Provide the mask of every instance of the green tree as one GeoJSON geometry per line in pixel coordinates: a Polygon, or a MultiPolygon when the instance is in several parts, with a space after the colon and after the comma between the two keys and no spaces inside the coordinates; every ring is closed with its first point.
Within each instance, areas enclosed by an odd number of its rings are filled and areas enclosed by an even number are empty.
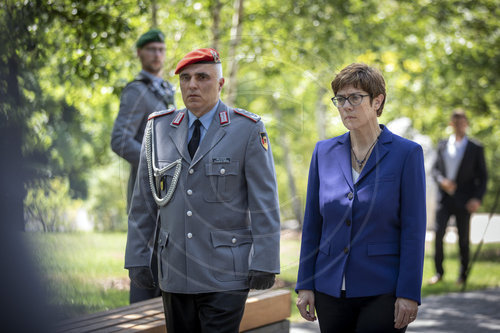
{"type": "MultiPolygon", "coordinates": [[[[381,122],[386,123],[401,116],[410,117],[417,130],[432,137],[435,142],[442,136],[451,110],[456,107],[465,107],[471,119],[471,134],[485,144],[491,179],[484,209],[490,208],[491,196],[499,187],[500,172],[493,168],[498,160],[498,126],[500,98],[498,94],[500,11],[496,0],[463,0],[425,1],[363,0],[267,1],[245,0],[239,36],[231,35],[234,0],[148,1],[117,0],[74,2],[67,0],[17,2],[8,0],[0,4],[0,28],[11,33],[0,35],[0,74],[5,80],[0,81],[2,129],[4,148],[15,151],[10,170],[25,175],[16,165],[29,165],[30,178],[64,177],[68,179],[73,197],[86,197],[88,181],[95,176],[96,170],[119,160],[109,151],[109,138],[121,90],[140,68],[134,54],[134,40],[154,24],[165,30],[167,50],[165,78],[176,83],[173,69],[180,58],[191,49],[217,44],[222,57],[225,75],[230,75],[229,63],[238,65],[235,105],[260,114],[266,122],[274,152],[284,217],[295,217],[291,201],[304,198],[310,156],[316,141],[345,131],[331,102],[330,82],[338,70],[351,62],[366,62],[383,70],[388,86],[388,99],[381,122]],[[239,41],[234,53],[230,52],[235,36],[239,41]],[[19,162],[21,148],[28,163],[19,162]],[[291,176],[297,193],[291,195],[291,176]]],[[[22,186],[14,185],[19,197],[23,196],[22,186]]],[[[183,106],[178,92],[178,106],[183,106]]]]}
{"type": "Polygon", "coordinates": [[[130,13],[133,4],[120,1],[90,1],[82,2],[60,1],[27,1],[21,2],[9,0],[0,3],[0,29],[7,32],[0,35],[0,76],[5,79],[0,86],[2,127],[2,148],[5,141],[13,143],[9,148],[17,158],[6,160],[11,166],[9,175],[19,194],[13,199],[20,208],[24,195],[22,189],[25,184],[29,187],[43,186],[49,182],[34,181],[41,178],[62,177],[69,179],[73,197],[85,197],[87,193],[86,173],[93,164],[102,160],[107,151],[102,140],[95,144],[93,130],[86,128],[85,117],[75,101],[87,92],[81,88],[85,85],[92,87],[97,79],[108,77],[112,67],[105,61],[110,47],[122,44],[129,29],[127,18],[121,15],[121,8],[130,13]]]}

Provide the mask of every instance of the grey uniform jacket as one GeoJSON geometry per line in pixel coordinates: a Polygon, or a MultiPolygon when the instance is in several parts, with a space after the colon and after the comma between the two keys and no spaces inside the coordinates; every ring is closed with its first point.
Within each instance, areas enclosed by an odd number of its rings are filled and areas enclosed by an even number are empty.
{"type": "MultiPolygon", "coordinates": [[[[170,201],[160,209],[160,222],[157,246],[159,284],[163,291],[177,293],[196,293],[248,289],[247,277],[249,269],[275,273],[279,273],[279,239],[280,235],[279,208],[276,179],[273,158],[264,125],[258,116],[240,109],[232,109],[220,102],[213,121],[192,160],[189,155],[187,147],[188,119],[187,110],[159,112],[149,118],[154,131],[155,156],[159,169],[181,158],[182,165],[176,188],[170,201]]],[[[152,196],[145,153],[144,143],[129,218],[125,263],[125,267],[148,266],[150,262],[151,250],[148,244],[154,236],[156,215],[158,207],[152,196]]],[[[175,168],[167,170],[162,196],[171,185],[175,168]]]]}
{"type": "Polygon", "coordinates": [[[175,106],[174,99],[175,90],[168,82],[164,92],[160,93],[150,84],[150,79],[141,73],[137,77],[125,87],[121,95],[119,112],[114,124],[111,137],[111,147],[114,152],[129,162],[131,166],[131,171],[129,179],[129,185],[127,198],[129,203],[131,196],[139,162],[140,153],[142,140],[147,122],[148,115],[156,111],[166,109],[175,106]]]}

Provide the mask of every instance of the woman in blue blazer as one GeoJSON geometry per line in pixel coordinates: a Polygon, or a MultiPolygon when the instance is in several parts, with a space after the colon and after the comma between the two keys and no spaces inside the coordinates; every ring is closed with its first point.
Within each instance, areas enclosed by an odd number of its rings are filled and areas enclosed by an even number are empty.
{"type": "Polygon", "coordinates": [[[332,82],[332,89],[335,96],[331,101],[337,106],[344,125],[350,131],[340,136],[318,142],[314,150],[310,167],[298,278],[296,288],[298,294],[297,305],[302,316],[309,321],[315,320],[315,310],[318,315],[321,332],[404,332],[408,324],[415,320],[420,302],[424,254],[426,219],[425,194],[425,175],[422,149],[420,145],[391,133],[387,127],[378,124],[377,117],[381,115],[386,96],[384,79],[379,71],[364,64],[351,64],[342,70],[332,82]]]}

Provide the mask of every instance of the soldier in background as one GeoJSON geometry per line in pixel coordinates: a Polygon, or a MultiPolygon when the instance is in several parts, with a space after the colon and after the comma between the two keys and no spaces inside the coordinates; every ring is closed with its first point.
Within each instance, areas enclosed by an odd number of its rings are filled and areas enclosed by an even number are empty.
{"type": "MultiPolygon", "coordinates": [[[[127,211],[129,208],[139,163],[140,151],[148,115],[156,111],[170,108],[175,106],[174,99],[175,90],[171,84],[162,79],[163,68],[165,59],[165,46],[163,33],[157,29],[152,29],[141,36],[136,43],[137,55],[141,62],[142,69],[135,79],[126,86],[121,96],[119,112],[114,124],[111,140],[111,147],[114,152],[129,162],[131,167],[127,191],[127,211]]],[[[158,288],[148,289],[139,288],[131,282],[130,291],[130,303],[136,302],[159,296],[160,292],[158,288]]]]}
{"type": "Polygon", "coordinates": [[[148,241],[157,232],[158,277],[163,299],[168,333],[187,332],[237,333],[239,327],[249,289],[266,289],[271,287],[279,270],[279,246],[280,230],[278,197],[273,158],[265,127],[259,116],[247,111],[226,106],[219,98],[224,81],[219,55],[215,49],[198,49],[187,54],[178,64],[175,73],[179,75],[182,96],[186,109],[160,111],[150,116],[146,130],[138,173],[130,210],[125,265],[132,279],[147,288],[155,284],[150,265],[150,249],[148,241]],[[158,211],[161,217],[158,229],[155,223],[158,211]]]}

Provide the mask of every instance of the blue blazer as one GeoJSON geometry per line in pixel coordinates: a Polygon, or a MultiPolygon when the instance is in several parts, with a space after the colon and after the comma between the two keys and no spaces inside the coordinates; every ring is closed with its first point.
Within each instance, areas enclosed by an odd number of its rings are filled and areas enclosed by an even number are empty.
{"type": "Polygon", "coordinates": [[[349,133],[330,139],[318,142],[313,153],[309,174],[298,278],[296,289],[315,290],[340,298],[343,276],[345,275],[346,297],[359,297],[379,295],[388,293],[420,302],[424,255],[426,223],[425,188],[425,176],[422,147],[416,143],[393,134],[382,124],[381,135],[357,181],[353,184],[351,161],[351,146],[349,133]]]}

